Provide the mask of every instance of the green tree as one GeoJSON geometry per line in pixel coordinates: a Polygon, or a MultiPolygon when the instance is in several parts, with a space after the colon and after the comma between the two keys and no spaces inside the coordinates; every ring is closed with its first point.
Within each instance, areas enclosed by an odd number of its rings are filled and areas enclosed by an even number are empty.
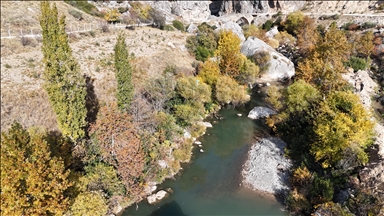
{"type": "Polygon", "coordinates": [[[68,179],[69,172],[65,170],[64,163],[60,158],[52,157],[50,152],[48,143],[45,139],[45,134],[38,134],[30,133],[19,124],[15,123],[7,133],[2,132],[1,137],[1,214],[6,215],[61,215],[67,210],[69,202],[64,193],[71,185],[68,179]]]}
{"type": "Polygon", "coordinates": [[[206,84],[197,78],[192,76],[188,76],[190,77],[182,77],[177,80],[176,91],[185,99],[191,101],[201,102],[203,103],[210,102],[211,100],[211,90],[210,86],[206,84]]]}
{"type": "Polygon", "coordinates": [[[84,77],[80,74],[80,70],[79,66],[72,55],[72,51],[68,42],[68,37],[65,31],[65,18],[63,15],[59,21],[56,4],[51,8],[49,2],[41,2],[41,11],[40,24],[42,29],[43,41],[42,51],[43,53],[43,60],[45,67],[43,74],[45,81],[44,87],[48,94],[52,106],[57,116],[58,123],[61,130],[64,135],[76,140],[85,136],[84,128],[87,126],[86,117],[87,113],[86,104],[86,85],[84,77]]]}
{"type": "Polygon", "coordinates": [[[133,98],[133,94],[134,88],[132,82],[132,68],[129,60],[129,56],[127,48],[125,41],[125,34],[120,33],[117,38],[116,44],[114,48],[115,56],[115,74],[117,82],[117,93],[116,91],[117,102],[119,109],[124,111],[128,111],[133,98]]]}
{"type": "Polygon", "coordinates": [[[297,35],[299,26],[300,26],[304,19],[304,14],[300,11],[296,11],[289,14],[288,15],[285,21],[282,23],[284,27],[287,32],[293,35],[297,35]]]}

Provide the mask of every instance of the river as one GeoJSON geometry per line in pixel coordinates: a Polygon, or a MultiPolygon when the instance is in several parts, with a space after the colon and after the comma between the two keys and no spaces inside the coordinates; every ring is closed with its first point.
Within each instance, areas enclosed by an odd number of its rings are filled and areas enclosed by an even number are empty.
{"type": "Polygon", "coordinates": [[[264,104],[259,95],[251,97],[254,98],[243,107],[235,108],[224,108],[219,111],[219,115],[223,117],[221,120],[211,119],[206,120],[211,122],[216,121],[218,122],[213,124],[213,128],[208,128],[205,135],[197,139],[202,142],[203,153],[200,152],[200,148],[196,145],[194,148],[191,162],[183,165],[183,170],[176,175],[174,180],[170,179],[158,186],[158,190],[160,189],[173,188],[173,193],[156,205],[149,205],[145,200],[124,210],[122,216],[137,215],[160,215],[164,216],[175,215],[186,215],[190,216],[195,215],[289,215],[282,211],[283,206],[271,197],[262,196],[259,194],[241,186],[241,167],[247,157],[247,152],[255,137],[263,133],[267,133],[268,129],[261,120],[252,120],[247,117],[248,112],[255,106],[264,104]],[[241,117],[237,116],[238,112],[243,115],[241,117]]]}

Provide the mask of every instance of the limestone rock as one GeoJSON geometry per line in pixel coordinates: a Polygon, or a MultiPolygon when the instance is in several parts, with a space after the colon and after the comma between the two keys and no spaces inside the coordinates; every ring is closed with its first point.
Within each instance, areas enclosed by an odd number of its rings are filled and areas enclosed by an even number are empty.
{"type": "Polygon", "coordinates": [[[188,26],[187,31],[189,33],[195,33],[198,29],[196,25],[192,23],[188,26]]]}
{"type": "Polygon", "coordinates": [[[213,127],[211,123],[207,122],[199,122],[199,124],[205,126],[206,128],[210,128],[213,127]]]}
{"type": "Polygon", "coordinates": [[[277,26],[273,26],[268,32],[267,31],[265,35],[269,38],[272,38],[277,34],[279,33],[277,26]]]}
{"type": "Polygon", "coordinates": [[[248,118],[254,119],[258,119],[268,117],[268,116],[277,114],[277,112],[269,108],[265,107],[257,106],[258,107],[254,107],[249,113],[248,118]]]}
{"type": "Polygon", "coordinates": [[[234,33],[240,38],[241,42],[243,42],[245,41],[245,37],[243,33],[242,29],[238,23],[232,21],[228,21],[218,26],[218,27],[215,31],[215,32],[219,32],[221,30],[230,30],[234,33]]]}
{"type": "Polygon", "coordinates": [[[284,157],[284,148],[287,144],[280,139],[273,137],[270,137],[262,139],[253,145],[249,151],[248,155],[248,159],[244,165],[242,170],[243,180],[243,184],[248,187],[252,189],[261,191],[269,193],[276,193],[288,190],[289,173],[288,171],[292,165],[290,160],[284,157]]]}
{"type": "Polygon", "coordinates": [[[268,52],[270,56],[269,68],[266,70],[260,79],[260,81],[265,82],[270,82],[277,81],[285,79],[290,78],[295,75],[295,71],[293,62],[275,50],[270,46],[263,41],[255,37],[249,37],[244,43],[241,48],[241,52],[248,57],[253,55],[254,53],[262,51],[268,52]]]}
{"type": "Polygon", "coordinates": [[[147,197],[147,200],[149,204],[154,204],[165,198],[169,195],[169,193],[163,190],[161,190],[156,193],[157,194],[152,194],[152,195],[147,197]]]}

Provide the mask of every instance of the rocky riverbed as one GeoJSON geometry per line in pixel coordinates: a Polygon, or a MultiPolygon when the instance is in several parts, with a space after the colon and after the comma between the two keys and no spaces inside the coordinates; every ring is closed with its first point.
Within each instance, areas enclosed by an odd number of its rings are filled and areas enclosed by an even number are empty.
{"type": "Polygon", "coordinates": [[[289,170],[291,166],[291,161],[284,157],[284,148],[287,144],[280,139],[275,137],[267,137],[269,138],[264,138],[254,144],[250,149],[248,155],[248,159],[244,164],[242,172],[244,185],[254,190],[273,194],[277,195],[289,189],[288,185],[289,175],[289,170]]]}

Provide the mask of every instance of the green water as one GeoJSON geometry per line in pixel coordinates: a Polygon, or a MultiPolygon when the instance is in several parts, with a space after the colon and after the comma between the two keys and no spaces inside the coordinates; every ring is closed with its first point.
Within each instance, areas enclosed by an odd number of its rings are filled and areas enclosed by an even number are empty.
{"type": "Polygon", "coordinates": [[[174,180],[168,180],[158,186],[158,189],[172,188],[174,192],[167,198],[155,205],[149,205],[146,200],[139,203],[136,210],[135,204],[124,211],[123,216],[134,215],[190,215],[287,215],[287,213],[282,211],[282,205],[277,202],[260,195],[250,190],[240,186],[242,165],[246,159],[248,149],[252,143],[255,137],[268,131],[265,125],[260,121],[251,120],[246,117],[249,111],[256,105],[263,105],[259,97],[254,97],[254,99],[244,107],[236,108],[224,108],[218,114],[224,118],[220,120],[214,119],[208,119],[209,122],[217,121],[217,123],[213,123],[213,128],[208,128],[205,135],[197,140],[202,142],[204,153],[199,152],[199,147],[194,147],[191,163],[184,165],[182,171],[176,176],[174,180]],[[242,118],[237,116],[238,112],[242,114],[242,118]]]}

